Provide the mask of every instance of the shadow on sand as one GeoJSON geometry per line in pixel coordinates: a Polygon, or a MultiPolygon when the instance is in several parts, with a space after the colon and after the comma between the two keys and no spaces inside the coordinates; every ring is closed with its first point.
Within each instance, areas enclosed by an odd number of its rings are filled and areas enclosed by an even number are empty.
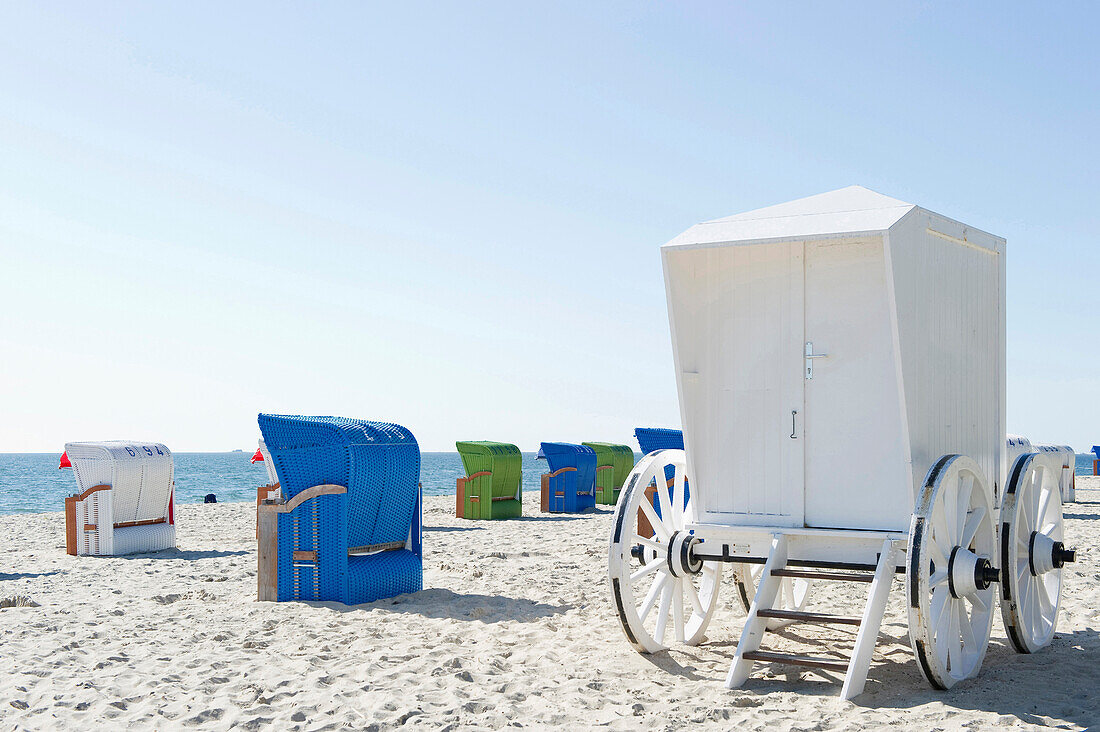
{"type": "Polygon", "coordinates": [[[331,602],[307,602],[311,606],[325,607],[342,612],[377,609],[389,612],[417,614],[427,618],[472,622],[493,623],[508,621],[521,622],[532,622],[564,613],[573,608],[573,605],[552,605],[529,600],[496,595],[457,593],[445,588],[430,588],[419,592],[363,604],[350,606],[331,602]]]}
{"type": "Polygon", "coordinates": [[[549,513],[518,517],[510,520],[514,521],[539,522],[571,521],[584,519],[602,515],[607,515],[613,513],[613,508],[609,509],[603,509],[598,507],[587,509],[580,513],[549,513]]]}
{"type": "MultiPolygon", "coordinates": [[[[701,676],[696,673],[697,669],[696,665],[684,665],[674,660],[666,650],[655,654],[641,654],[642,658],[663,671],[689,680],[708,682],[712,680],[709,675],[701,676]]],[[[691,647],[678,647],[679,655],[692,656],[691,647]]]]}
{"type": "Polygon", "coordinates": [[[16,573],[0,573],[0,581],[26,579],[31,579],[55,575],[61,573],[60,569],[44,572],[16,573]]]}
{"type": "MultiPolygon", "coordinates": [[[[1017,654],[1005,637],[993,635],[979,675],[945,691],[933,689],[921,674],[910,649],[907,635],[897,637],[895,628],[891,632],[883,631],[867,680],[864,693],[851,701],[855,706],[870,709],[908,709],[930,704],[940,704],[962,710],[981,711],[1014,717],[1026,725],[1045,726],[1062,722],[1093,729],[1098,720],[1095,705],[1080,703],[1097,684],[1098,674],[1093,669],[1100,646],[1100,631],[1088,629],[1057,634],[1049,647],[1035,654],[1017,654]]],[[[790,693],[838,697],[843,683],[843,674],[776,664],[760,664],[742,689],[755,694],[790,693]]],[[[833,655],[833,645],[822,639],[810,639],[788,628],[778,633],[798,642],[808,655],[833,655]]],[[[690,678],[675,661],[661,661],[662,653],[650,658],[654,664],[690,678]]],[[[707,643],[710,648],[728,646],[731,662],[737,642],[707,643]]],[[[847,650],[854,638],[838,644],[847,650]]]]}
{"type": "Polygon", "coordinates": [[[122,555],[98,556],[90,556],[86,558],[103,559],[122,559],[126,560],[141,559],[174,560],[195,560],[247,555],[255,552],[247,550],[237,550],[233,551],[221,550],[181,550],[173,548],[155,552],[137,553],[122,555]]]}

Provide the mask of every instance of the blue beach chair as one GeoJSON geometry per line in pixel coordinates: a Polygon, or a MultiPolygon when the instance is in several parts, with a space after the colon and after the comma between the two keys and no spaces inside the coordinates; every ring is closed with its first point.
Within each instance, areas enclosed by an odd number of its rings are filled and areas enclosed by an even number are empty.
{"type": "Polygon", "coordinates": [[[654,451],[664,449],[684,449],[683,434],[681,430],[662,428],[639,427],[634,430],[642,454],[648,454],[654,451]]]}
{"type": "MultiPolygon", "coordinates": [[[[645,455],[658,450],[673,449],[684,450],[683,434],[681,430],[662,428],[639,427],[634,430],[641,452],[645,455]]],[[[659,502],[653,501],[652,494],[647,491],[646,495],[648,496],[658,516],[661,516],[661,507],[659,502]]],[[[689,485],[685,480],[684,491],[684,502],[685,508],[690,497],[689,485]]],[[[667,481],[672,481],[674,477],[674,469],[669,465],[665,470],[667,481]]]]}
{"type": "Polygon", "coordinates": [[[422,589],[422,547],[420,473],[420,452],[413,434],[399,425],[334,417],[258,415],[259,426],[285,500],[264,500],[260,507],[258,595],[260,600],[314,600],[359,604],[422,589]]]}
{"type": "Polygon", "coordinates": [[[543,442],[538,453],[538,459],[546,459],[550,472],[542,475],[541,511],[545,512],[566,513],[578,513],[595,506],[597,456],[593,449],[582,445],[567,443],[543,442]]]}

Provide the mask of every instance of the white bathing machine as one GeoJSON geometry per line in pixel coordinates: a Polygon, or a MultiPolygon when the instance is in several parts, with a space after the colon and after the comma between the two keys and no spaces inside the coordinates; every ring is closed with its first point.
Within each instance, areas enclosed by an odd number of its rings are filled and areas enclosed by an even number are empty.
{"type": "Polygon", "coordinates": [[[845,673],[843,697],[861,693],[894,574],[905,573],[911,641],[925,677],[940,689],[978,673],[989,640],[996,592],[1016,649],[1033,652],[1051,641],[1060,594],[1062,563],[1074,557],[1061,544],[1061,506],[1057,482],[1029,452],[1011,467],[1006,462],[1005,405],[1005,240],[904,202],[856,186],[695,226],[661,248],[686,451],[655,452],[638,463],[620,495],[610,547],[609,572],[612,593],[626,637],[641,651],[660,651],[668,641],[698,643],[714,611],[724,565],[730,564],[748,616],[726,684],[738,687],[760,661],[815,666],[845,673]],[[810,657],[761,651],[766,631],[791,621],[858,626],[855,647],[848,656],[810,657]],[[808,597],[833,582],[867,588],[867,606],[860,617],[840,617],[806,610],[808,597]],[[642,495],[651,482],[656,484],[660,516],[642,495]],[[649,536],[638,535],[636,517],[641,510],[653,527],[649,536]]]}

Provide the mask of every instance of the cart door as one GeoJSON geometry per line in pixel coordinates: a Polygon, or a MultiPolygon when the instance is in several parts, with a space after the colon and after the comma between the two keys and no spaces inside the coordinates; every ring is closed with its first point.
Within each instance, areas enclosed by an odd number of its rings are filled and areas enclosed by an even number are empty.
{"type": "Polygon", "coordinates": [[[905,528],[913,508],[904,461],[905,452],[897,372],[895,365],[883,243],[880,237],[807,242],[805,258],[805,340],[802,362],[806,412],[805,443],[805,525],[824,528],[891,529],[905,528]]]}
{"type": "Polygon", "coordinates": [[[803,526],[803,463],[802,438],[803,384],[799,357],[803,342],[803,246],[801,242],[666,251],[666,275],[683,426],[692,493],[701,522],[748,525],[803,526]]]}

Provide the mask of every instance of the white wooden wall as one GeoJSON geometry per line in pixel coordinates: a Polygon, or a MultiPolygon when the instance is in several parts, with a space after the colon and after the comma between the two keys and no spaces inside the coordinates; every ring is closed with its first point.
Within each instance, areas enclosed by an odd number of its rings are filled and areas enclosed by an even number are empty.
{"type": "Polygon", "coordinates": [[[917,207],[897,223],[886,234],[888,260],[891,268],[897,345],[899,352],[914,500],[930,466],[944,453],[963,453],[978,461],[991,484],[1003,491],[1005,475],[1005,241],[917,207]]]}

